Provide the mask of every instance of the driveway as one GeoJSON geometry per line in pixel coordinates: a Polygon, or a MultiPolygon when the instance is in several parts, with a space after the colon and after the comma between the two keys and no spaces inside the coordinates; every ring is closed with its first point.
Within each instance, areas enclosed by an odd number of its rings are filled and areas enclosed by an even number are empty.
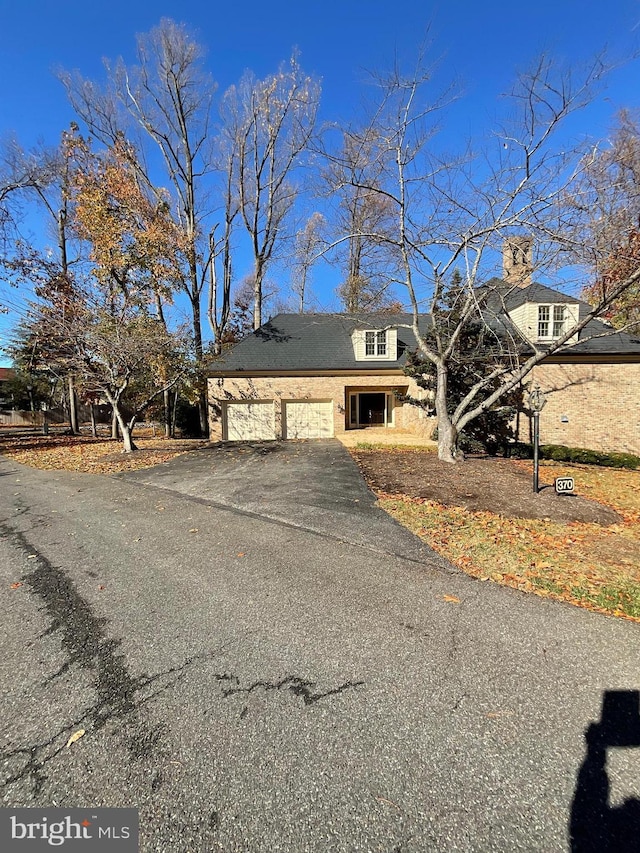
{"type": "Polygon", "coordinates": [[[271,442],[219,444],[188,453],[156,467],[119,475],[128,481],[183,494],[216,506],[232,508],[253,516],[270,519],[379,552],[401,556],[447,570],[449,566],[428,547],[375,505],[376,499],[364,481],[358,467],[342,444],[334,439],[308,442],[271,442]]]}
{"type": "Polygon", "coordinates": [[[347,458],[331,444],[204,451],[149,472],[119,478],[33,470],[0,458],[0,521],[1,695],[0,795],[5,806],[135,806],[140,810],[143,853],[424,853],[446,851],[619,851],[637,849],[640,726],[638,706],[640,627],[452,573],[392,522],[374,541],[375,527],[385,524],[347,458]],[[83,729],[85,734],[68,748],[69,736],[83,729]]]}

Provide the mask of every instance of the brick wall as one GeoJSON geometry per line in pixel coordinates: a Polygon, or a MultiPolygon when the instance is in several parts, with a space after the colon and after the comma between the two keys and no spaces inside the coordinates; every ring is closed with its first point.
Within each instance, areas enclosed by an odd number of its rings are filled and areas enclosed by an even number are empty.
{"type": "MultiPolygon", "coordinates": [[[[640,364],[543,364],[535,368],[531,375],[531,386],[538,384],[547,396],[547,402],[540,416],[541,443],[566,445],[604,451],[622,451],[640,454],[640,364]]],[[[529,440],[528,418],[522,418],[520,435],[523,440],[529,440]]]]}
{"type": "MultiPolygon", "coordinates": [[[[606,451],[624,451],[640,454],[640,364],[543,364],[535,368],[530,377],[531,385],[538,383],[548,398],[540,420],[542,443],[557,444],[606,451]]],[[[388,390],[393,387],[420,399],[423,393],[411,379],[400,374],[396,376],[383,375],[326,377],[232,378],[209,380],[209,403],[211,438],[216,441],[222,439],[221,402],[232,399],[273,399],[276,403],[276,427],[278,434],[282,435],[281,412],[281,399],[301,399],[332,400],[334,405],[334,429],[336,434],[346,431],[346,390],[388,390]]],[[[396,402],[394,406],[394,427],[430,437],[436,420],[428,417],[415,406],[396,402]]],[[[520,439],[530,440],[528,417],[520,416],[520,439]]]]}
{"type": "MultiPolygon", "coordinates": [[[[347,426],[347,389],[354,391],[388,391],[393,388],[417,398],[421,398],[422,392],[413,380],[401,374],[396,376],[382,375],[353,375],[306,377],[271,377],[208,379],[210,435],[212,441],[222,440],[222,404],[225,400],[250,399],[274,400],[276,405],[276,433],[282,436],[282,400],[294,399],[333,400],[335,434],[345,433],[347,426]]],[[[393,428],[406,430],[421,435],[429,436],[434,428],[435,419],[427,417],[421,409],[413,405],[396,401],[393,408],[393,428]]]]}

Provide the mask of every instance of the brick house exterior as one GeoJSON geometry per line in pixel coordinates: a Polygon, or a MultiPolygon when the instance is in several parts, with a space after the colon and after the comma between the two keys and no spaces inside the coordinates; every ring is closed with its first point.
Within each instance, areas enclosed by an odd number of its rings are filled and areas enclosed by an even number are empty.
{"type": "MultiPolygon", "coordinates": [[[[372,426],[403,430],[430,437],[437,422],[421,408],[404,400],[407,395],[420,401],[426,395],[403,370],[407,352],[416,348],[409,315],[282,314],[275,317],[211,365],[208,386],[211,440],[327,437],[372,426]]],[[[540,363],[524,382],[541,387],[548,400],[540,418],[541,442],[609,451],[625,451],[640,454],[640,340],[613,330],[600,321],[591,321],[578,337],[561,350],[540,363]]],[[[523,356],[554,341],[590,308],[580,300],[531,282],[525,274],[514,285],[498,279],[488,283],[500,296],[499,323],[521,339],[523,356]]],[[[526,411],[518,414],[518,434],[523,441],[530,438],[530,423],[526,411]]]]}
{"type": "Polygon", "coordinates": [[[419,407],[403,403],[401,398],[407,394],[419,400],[425,393],[402,371],[407,351],[411,345],[410,317],[406,315],[353,317],[341,314],[282,315],[276,317],[237,345],[219,362],[213,363],[208,385],[211,440],[230,440],[253,435],[265,438],[326,437],[371,426],[399,429],[429,436],[435,421],[419,407]]]}
{"type": "MultiPolygon", "coordinates": [[[[623,451],[640,455],[640,358],[634,361],[621,359],[615,360],[611,357],[608,361],[582,361],[558,358],[541,363],[530,374],[532,384],[537,384],[544,390],[547,401],[540,418],[541,443],[587,448],[607,452],[623,451]]],[[[524,440],[530,440],[528,423],[521,421],[520,437],[524,440]]]]}

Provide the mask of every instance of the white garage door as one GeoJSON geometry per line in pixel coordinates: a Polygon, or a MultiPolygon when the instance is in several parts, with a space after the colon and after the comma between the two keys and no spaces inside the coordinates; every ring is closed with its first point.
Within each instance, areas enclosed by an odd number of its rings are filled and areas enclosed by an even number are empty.
{"type": "Polygon", "coordinates": [[[229,441],[270,440],[275,439],[275,413],[273,401],[234,401],[226,403],[226,436],[229,441]]]}
{"type": "Polygon", "coordinates": [[[334,435],[333,414],[333,401],[289,401],[284,404],[284,414],[285,438],[292,439],[330,438],[334,435]]]}

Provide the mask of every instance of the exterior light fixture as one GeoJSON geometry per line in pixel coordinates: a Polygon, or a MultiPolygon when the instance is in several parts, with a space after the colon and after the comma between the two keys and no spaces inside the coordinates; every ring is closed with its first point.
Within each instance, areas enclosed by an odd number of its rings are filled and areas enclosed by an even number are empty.
{"type": "Polygon", "coordinates": [[[528,400],[530,409],[533,415],[533,447],[534,459],[533,482],[533,492],[537,494],[539,491],[539,423],[540,413],[546,403],[546,396],[537,384],[530,393],[528,400]]]}

